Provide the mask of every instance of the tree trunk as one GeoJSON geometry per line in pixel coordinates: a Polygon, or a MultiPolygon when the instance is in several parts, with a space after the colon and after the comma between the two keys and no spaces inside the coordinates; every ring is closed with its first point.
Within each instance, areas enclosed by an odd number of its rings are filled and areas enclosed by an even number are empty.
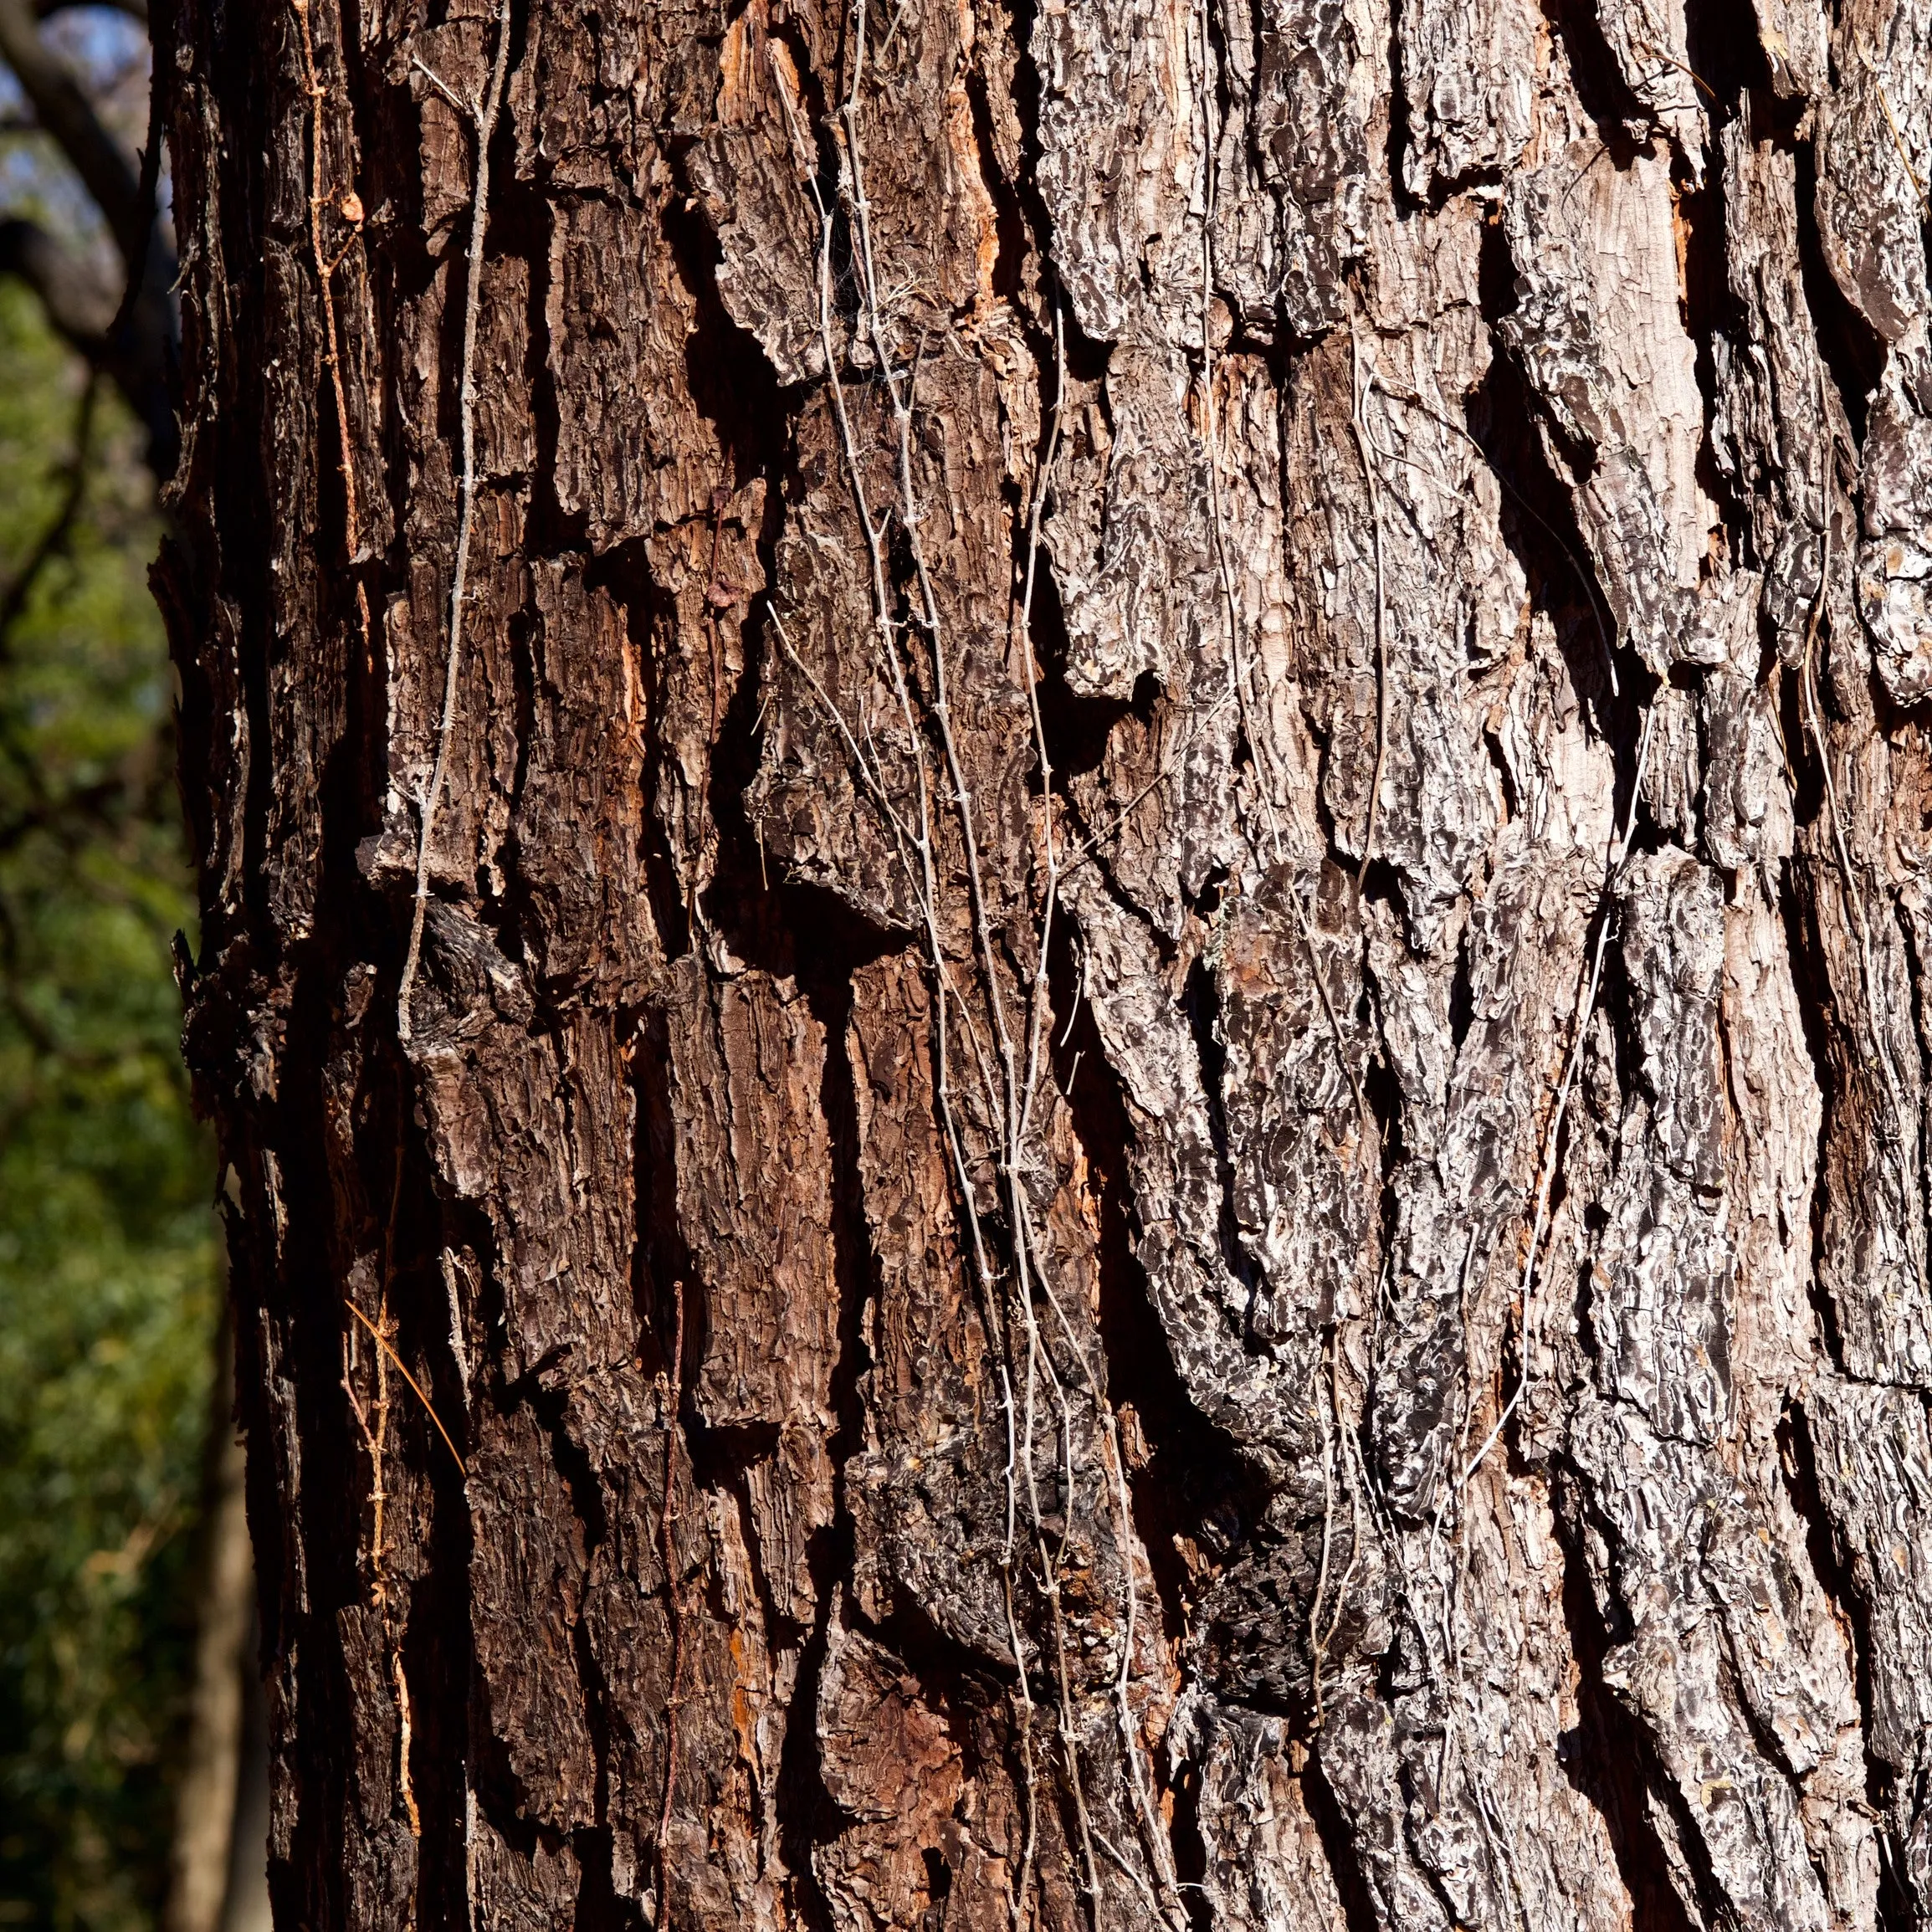
{"type": "Polygon", "coordinates": [[[249,1720],[259,1673],[250,1640],[254,1627],[254,1571],[245,1511],[245,1463],[234,1427],[232,1337],[224,1322],[216,1339],[196,1591],[196,1650],[182,1760],[177,1779],[176,1820],[162,1932],[221,1932],[231,1921],[237,1876],[259,1873],[260,1844],[252,1861],[245,1842],[250,1791],[265,1766],[265,1749],[258,1755],[249,1720]]]}
{"type": "Polygon", "coordinates": [[[187,1050],[222,1135],[274,1756],[270,1881],[284,1928],[1860,1927],[1932,1924],[1932,1347],[1925,1121],[1932,947],[1932,379],[1923,183],[1932,171],[1932,12],[1924,0],[794,0],[179,1],[172,122],[187,341],[181,539],[165,561],[204,920],[187,1050]]]}

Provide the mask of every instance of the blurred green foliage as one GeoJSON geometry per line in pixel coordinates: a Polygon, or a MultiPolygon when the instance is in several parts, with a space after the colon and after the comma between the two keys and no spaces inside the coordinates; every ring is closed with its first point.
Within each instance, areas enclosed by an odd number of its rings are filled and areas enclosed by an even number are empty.
{"type": "Polygon", "coordinates": [[[167,946],[192,914],[172,770],[171,674],[145,574],[160,531],[134,426],[105,390],[88,400],[85,370],[46,330],[31,296],[0,281],[0,1924],[135,1932],[155,1921],[172,1824],[167,1771],[178,1741],[192,1656],[192,1571],[218,1295],[209,1150],[189,1111],[167,946]],[[12,594],[43,550],[25,598],[12,594]]]}

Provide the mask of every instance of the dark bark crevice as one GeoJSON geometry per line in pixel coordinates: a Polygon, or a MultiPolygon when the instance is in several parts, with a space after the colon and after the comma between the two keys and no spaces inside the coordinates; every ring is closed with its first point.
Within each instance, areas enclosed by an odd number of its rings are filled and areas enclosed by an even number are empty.
{"type": "Polygon", "coordinates": [[[843,1816],[825,1781],[817,1724],[817,1702],[832,1624],[848,1596],[857,1545],[848,1488],[848,1464],[864,1443],[864,1381],[874,1363],[865,1337],[866,1311],[881,1295],[878,1260],[868,1233],[859,1174],[855,1083],[862,1075],[852,1059],[849,1040],[853,973],[872,954],[870,930],[854,917],[834,930],[845,942],[812,950],[804,987],[827,1043],[818,1100],[829,1135],[834,1278],[838,1298],[838,1350],[828,1389],[836,1425],[827,1446],[834,1472],[834,1520],[812,1536],[807,1550],[816,1605],[815,1623],[804,1636],[786,1730],[778,1781],[779,1837],[790,1872],[793,1903],[810,1932],[831,1932],[834,1916],[813,1864],[812,1847],[837,1836],[843,1816]]]}
{"type": "MultiPolygon", "coordinates": [[[[1666,1875],[1669,1863],[1646,1810],[1647,1799],[1662,1790],[1653,1750],[1638,1723],[1620,1705],[1602,1679],[1603,1655],[1616,1634],[1608,1628],[1591,1586],[1577,1525],[1573,1523],[1563,1543],[1562,1609],[1578,1676],[1576,1691],[1581,1722],[1559,1742],[1559,1762],[1567,1781],[1589,1801],[1607,1824],[1619,1873],[1631,1905],[1632,1932],[1696,1932],[1696,1922],[1666,1875]]],[[[1573,1509],[1581,1506],[1571,1492],[1565,1497],[1573,1509]]],[[[1559,1508],[1559,1527],[1570,1512],[1559,1508]]],[[[1695,1845],[1694,1833],[1679,1833],[1695,1845]]]]}
{"type": "Polygon", "coordinates": [[[1309,1759],[1300,1777],[1302,1795],[1315,1827],[1344,1912],[1346,1932],[1379,1932],[1386,1920],[1377,1907],[1354,1832],[1322,1769],[1318,1748],[1309,1759]]]}
{"type": "MultiPolygon", "coordinates": [[[[1806,308],[1815,329],[1817,350],[1830,376],[1856,451],[1865,445],[1871,397],[1883,373],[1888,351],[1883,340],[1847,299],[1827,262],[1816,211],[1819,187],[1814,142],[1794,139],[1798,252],[1806,308]]],[[[1832,503],[1828,495],[1823,514],[1832,515],[1832,503]]]]}
{"type": "MultiPolygon", "coordinates": [[[[652,575],[644,543],[639,540],[616,546],[584,566],[586,587],[604,590],[623,612],[647,717],[661,717],[666,706],[663,662],[653,634],[664,598],[652,575]]],[[[666,768],[672,750],[662,731],[651,731],[646,739],[644,762],[638,782],[646,805],[640,857],[652,925],[667,958],[676,959],[692,947],[693,937],[687,900],[658,804],[667,784],[666,768]]]]}
{"type": "Polygon", "coordinates": [[[1519,365],[1497,329],[1498,321],[1517,309],[1514,274],[1506,240],[1499,225],[1484,230],[1479,280],[1491,335],[1492,356],[1484,382],[1468,397],[1466,430],[1503,489],[1502,536],[1525,572],[1535,604],[1549,617],[1574,690],[1600,736],[1615,744],[1620,737],[1614,688],[1621,684],[1619,661],[1627,669],[1632,659],[1622,648],[1576,517],[1572,492],[1555,475],[1538,433],[1539,408],[1519,365]]]}
{"type": "Polygon", "coordinates": [[[416,1896],[422,1924],[452,1923],[467,1918],[466,1804],[469,1787],[472,1735],[467,1716],[468,1687],[476,1668],[471,1637],[469,1577],[472,1548],[469,1512],[445,1489],[438,1490],[424,1573],[413,1583],[399,1647],[414,1713],[410,1771],[424,1829],[419,1842],[416,1896]]]}
{"type": "Polygon", "coordinates": [[[1591,0],[1540,0],[1541,10],[1553,38],[1561,44],[1567,59],[1570,79],[1612,165],[1626,168],[1647,141],[1646,131],[1654,126],[1652,114],[1626,82],[1591,0]]]}
{"type": "Polygon", "coordinates": [[[1842,1373],[1846,1360],[1844,1338],[1824,1270],[1829,1202],[1825,1180],[1835,1125],[1847,1100],[1841,1067],[1842,1043],[1823,959],[1811,869],[1795,858],[1785,863],[1780,879],[1779,914],[1806,1048],[1820,1101],[1818,1124],[1812,1150],[1812,1171],[1818,1178],[1812,1191],[1806,1287],[1827,1358],[1842,1373]]]}
{"type": "Polygon", "coordinates": [[[1219,1236],[1222,1259],[1232,1278],[1241,1284],[1249,1295],[1245,1337],[1250,1348],[1258,1345],[1253,1333],[1254,1305],[1265,1284],[1262,1269],[1244,1241],[1236,1202],[1236,1179],[1230,1156],[1224,1094],[1227,1050],[1220,1033],[1219,994],[1206,961],[1197,960],[1189,970],[1182,1002],[1195,1045],[1221,1193],[1219,1236]]]}
{"type": "Polygon", "coordinates": [[[1199,1544],[1212,1561],[1224,1561],[1243,1545],[1266,1502],[1264,1489],[1235,1443],[1198,1411],[1182,1384],[1143,1267],[1135,1253],[1135,1209],[1130,1167],[1132,1129],[1118,1076],[1107,1060],[1091,1011],[1079,996],[1072,943],[1063,931],[1054,959],[1053,1005],[1069,1017],[1056,1027],[1055,1077],[1068,1102],[1100,1209],[1098,1320],[1109,1402],[1119,1414],[1130,1410],[1149,1453],[1144,1467],[1130,1466],[1129,1491],[1135,1531],[1148,1555],[1167,1633],[1176,1641],[1191,1628],[1202,1582],[1183,1550],[1199,1544]]]}
{"type": "MultiPolygon", "coordinates": [[[[1865,1798],[1879,1820],[1891,1819],[1899,1797],[1896,1771],[1872,1747],[1873,1699],[1871,1671],[1873,1642],[1869,1605],[1858,1586],[1851,1562],[1842,1547],[1841,1532],[1823,1499],[1817,1476],[1817,1452],[1802,1400],[1787,1404],[1778,1427],[1779,1468],[1787,1498],[1803,1530],[1811,1569],[1831,1604],[1852,1666],[1864,1744],[1865,1798]]],[[[1904,1932],[1918,1922],[1899,1871],[1906,1853],[1888,1823],[1881,1839],[1878,1932],[1904,1932]]]]}

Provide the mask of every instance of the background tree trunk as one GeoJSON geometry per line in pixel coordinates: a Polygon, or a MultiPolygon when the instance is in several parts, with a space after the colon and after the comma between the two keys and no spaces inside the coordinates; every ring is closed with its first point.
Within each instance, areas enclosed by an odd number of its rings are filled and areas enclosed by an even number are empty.
{"type": "Polygon", "coordinates": [[[218,1335],[200,1530],[195,1661],[176,1797],[176,1817],[162,1932],[238,1932],[265,1914],[264,1820],[255,1801],[266,1771],[265,1740],[258,1737],[259,1674],[254,1657],[255,1577],[245,1511],[245,1466],[242,1445],[235,1432],[232,1339],[225,1321],[218,1335]]]}
{"type": "Polygon", "coordinates": [[[1932,1920],[1932,1301],[1926,1272],[1932,398],[1923,183],[1932,169],[1932,15],[1923,0],[860,0],[179,2],[172,116],[187,384],[178,542],[166,561],[205,922],[187,1043],[222,1135],[274,1755],[270,1879],[284,1927],[1859,1927],[1932,1920]]]}

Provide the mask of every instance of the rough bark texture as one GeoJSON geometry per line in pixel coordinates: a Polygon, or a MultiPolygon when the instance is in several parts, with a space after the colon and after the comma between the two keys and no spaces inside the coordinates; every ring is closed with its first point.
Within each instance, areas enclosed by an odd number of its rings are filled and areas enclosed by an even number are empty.
{"type": "Polygon", "coordinates": [[[187,1044],[223,1137],[275,1758],[271,1878],[284,1927],[608,1927],[1846,1928],[1932,1924],[1932,1354],[1925,1104],[1932,1039],[1932,375],[1923,182],[1932,171],[1932,12],[1923,1],[1149,0],[178,1],[172,121],[188,385],[178,543],[166,562],[204,910],[187,1044]]]}

